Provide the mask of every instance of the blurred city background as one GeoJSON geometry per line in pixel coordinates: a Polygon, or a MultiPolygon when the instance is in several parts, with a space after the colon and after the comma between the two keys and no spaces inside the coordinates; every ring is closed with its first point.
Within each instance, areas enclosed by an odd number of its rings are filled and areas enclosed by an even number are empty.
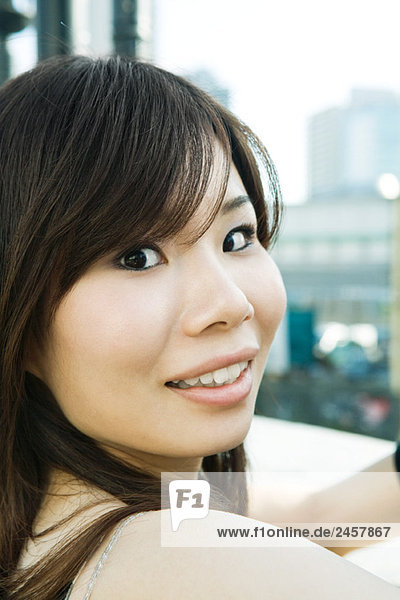
{"type": "Polygon", "coordinates": [[[267,146],[279,172],[286,206],[281,236],[272,253],[282,273],[288,296],[288,310],[273,346],[257,402],[257,413],[271,417],[320,425],[392,440],[397,437],[399,426],[400,364],[400,71],[398,67],[398,26],[400,14],[399,0],[334,0],[279,0],[135,0],[0,0],[0,81],[32,67],[38,59],[65,52],[98,55],[117,53],[138,56],[187,76],[218,99],[252,127],[267,146]]]}

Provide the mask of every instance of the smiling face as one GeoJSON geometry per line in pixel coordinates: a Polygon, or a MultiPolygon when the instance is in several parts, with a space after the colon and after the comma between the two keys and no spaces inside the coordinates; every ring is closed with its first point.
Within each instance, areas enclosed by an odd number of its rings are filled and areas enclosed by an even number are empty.
{"type": "Polygon", "coordinates": [[[232,164],[226,195],[220,211],[211,226],[196,243],[189,245],[184,242],[211,211],[219,182],[219,161],[217,153],[214,171],[205,197],[196,215],[177,236],[158,246],[129,249],[121,256],[107,255],[92,265],[64,297],[55,315],[44,352],[31,357],[27,368],[46,383],[70,422],[108,451],[151,470],[185,470],[199,458],[236,447],[244,438],[250,425],[257,393],[270,346],[285,309],[286,298],[280,274],[275,264],[256,236],[257,223],[255,211],[236,169],[232,164]]]}

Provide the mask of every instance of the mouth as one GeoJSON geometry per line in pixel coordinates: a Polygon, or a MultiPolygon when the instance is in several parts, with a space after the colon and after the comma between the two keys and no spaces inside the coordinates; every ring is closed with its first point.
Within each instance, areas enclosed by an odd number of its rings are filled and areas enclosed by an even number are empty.
{"type": "Polygon", "coordinates": [[[167,386],[171,392],[180,396],[186,400],[216,408],[229,408],[242,403],[248,398],[253,388],[252,360],[231,365],[222,369],[206,373],[196,378],[190,379],[167,382],[167,386]],[[201,382],[201,378],[206,381],[206,383],[201,382]],[[208,381],[212,375],[212,381],[208,381]]]}
{"type": "Polygon", "coordinates": [[[169,387],[181,389],[198,388],[202,387],[211,388],[221,387],[235,383],[240,377],[243,371],[247,369],[250,361],[243,361],[232,364],[226,367],[205,373],[193,378],[171,381],[167,382],[165,385],[169,387]]]}

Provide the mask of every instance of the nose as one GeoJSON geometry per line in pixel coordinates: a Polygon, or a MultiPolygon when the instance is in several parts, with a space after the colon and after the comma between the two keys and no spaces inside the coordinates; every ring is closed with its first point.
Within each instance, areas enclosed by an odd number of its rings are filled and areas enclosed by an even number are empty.
{"type": "MultiPolygon", "coordinates": [[[[221,264],[215,264],[219,261],[212,261],[212,264],[208,263],[206,268],[196,269],[195,276],[191,275],[190,284],[186,285],[182,296],[183,304],[181,314],[181,326],[184,333],[189,336],[194,337],[211,328],[218,328],[222,330],[229,330],[238,326],[254,317],[254,308],[241,288],[236,282],[232,274],[221,264]]],[[[242,272],[242,278],[246,275],[242,272]]]]}

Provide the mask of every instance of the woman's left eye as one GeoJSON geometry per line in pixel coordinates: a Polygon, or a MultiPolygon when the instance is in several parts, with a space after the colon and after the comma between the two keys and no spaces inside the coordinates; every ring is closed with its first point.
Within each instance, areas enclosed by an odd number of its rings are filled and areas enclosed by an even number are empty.
{"type": "Polygon", "coordinates": [[[223,249],[224,252],[234,252],[242,250],[251,245],[256,237],[256,227],[252,224],[244,224],[230,231],[224,240],[223,249]]]}

